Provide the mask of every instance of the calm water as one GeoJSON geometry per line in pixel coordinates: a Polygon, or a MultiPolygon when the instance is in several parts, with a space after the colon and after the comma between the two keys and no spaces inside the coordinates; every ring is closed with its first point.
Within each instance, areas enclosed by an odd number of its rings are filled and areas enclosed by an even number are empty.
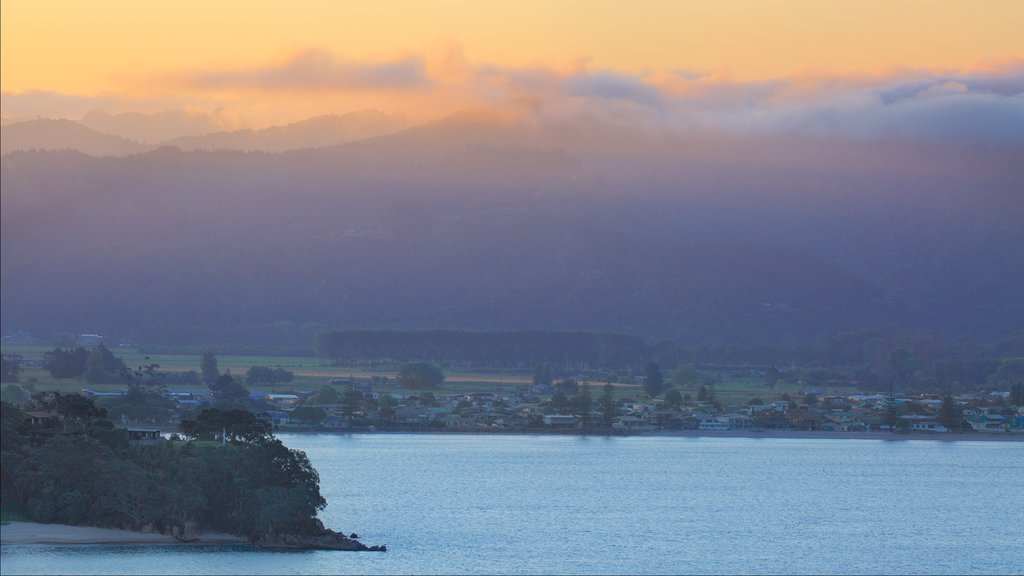
{"type": "Polygon", "coordinates": [[[387,543],[388,553],[293,552],[272,553],[227,547],[4,546],[0,568],[3,573],[246,573],[250,574],[413,573],[1018,573],[1024,571],[1024,444],[1013,442],[966,442],[708,438],[586,438],[559,436],[356,435],[282,435],[287,445],[306,450],[321,475],[322,491],[331,505],[321,514],[327,526],[359,533],[367,544],[387,543]]]}

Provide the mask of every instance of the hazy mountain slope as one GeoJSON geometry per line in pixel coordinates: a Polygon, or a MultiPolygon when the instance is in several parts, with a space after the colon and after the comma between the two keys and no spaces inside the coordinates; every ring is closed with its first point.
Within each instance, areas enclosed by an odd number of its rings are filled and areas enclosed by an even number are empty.
{"type": "Polygon", "coordinates": [[[167,110],[149,114],[137,112],[128,112],[112,114],[102,111],[90,111],[80,119],[79,123],[98,132],[118,136],[125,139],[155,145],[176,138],[211,133],[223,129],[216,117],[201,113],[192,113],[181,110],[167,110]]]}
{"type": "Polygon", "coordinates": [[[386,114],[376,111],[365,111],[339,115],[321,116],[283,126],[278,126],[255,130],[220,131],[208,134],[171,139],[167,144],[187,150],[222,150],[267,151],[274,152],[331,146],[395,132],[407,127],[407,122],[399,116],[386,114]]]}
{"type": "Polygon", "coordinates": [[[807,341],[821,332],[873,328],[998,334],[1024,325],[1018,287],[1024,283],[1024,201],[1019,192],[1024,175],[1011,160],[1017,151],[923,148],[905,143],[739,142],[679,141],[657,155],[620,153],[608,142],[601,153],[582,154],[543,135],[548,128],[459,119],[334,148],[280,154],[160,151],[127,158],[91,158],[70,153],[13,153],[2,160],[2,329],[68,329],[130,335],[132,327],[186,324],[228,326],[286,321],[348,327],[600,330],[672,337],[687,343],[807,341]]]}
{"type": "Polygon", "coordinates": [[[138,153],[151,149],[151,147],[121,138],[97,132],[70,120],[38,119],[9,124],[0,127],[0,155],[20,150],[73,150],[95,156],[119,156],[138,153]]]}

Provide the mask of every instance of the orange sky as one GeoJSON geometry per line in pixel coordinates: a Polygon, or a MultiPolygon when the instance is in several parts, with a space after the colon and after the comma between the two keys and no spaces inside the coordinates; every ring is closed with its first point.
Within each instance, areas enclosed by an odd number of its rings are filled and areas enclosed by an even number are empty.
{"type": "Polygon", "coordinates": [[[721,80],[755,82],[798,75],[865,76],[903,69],[982,70],[1024,60],[1024,0],[646,0],[635,2],[600,0],[407,0],[342,1],[178,0],[3,0],[0,24],[0,87],[7,94],[36,90],[83,96],[115,96],[157,107],[176,102],[200,106],[238,106],[257,116],[285,102],[301,101],[307,112],[379,103],[387,109],[418,104],[430,108],[459,99],[470,75],[477,79],[487,67],[566,73],[580,69],[626,74],[652,81],[672,71],[687,70],[721,80]],[[302,77],[328,70],[339,78],[332,86],[286,85],[295,77],[277,70],[302,54],[313,54],[316,62],[295,72],[302,77]],[[419,68],[421,80],[409,78],[419,68]]]}

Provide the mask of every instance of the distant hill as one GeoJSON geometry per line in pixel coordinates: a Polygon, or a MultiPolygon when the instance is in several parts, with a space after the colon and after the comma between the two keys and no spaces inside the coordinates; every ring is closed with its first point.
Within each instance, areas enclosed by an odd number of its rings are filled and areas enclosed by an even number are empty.
{"type": "Polygon", "coordinates": [[[229,150],[278,152],[282,151],[326,147],[396,132],[409,126],[407,121],[396,115],[390,115],[375,111],[363,111],[340,115],[325,115],[286,125],[256,130],[250,129],[218,132],[172,139],[166,143],[186,150],[229,150]]]}
{"type": "Polygon", "coordinates": [[[202,113],[192,113],[181,110],[167,110],[148,114],[136,112],[128,112],[113,114],[101,111],[90,111],[80,119],[79,123],[98,132],[152,145],[156,145],[175,138],[212,133],[222,129],[222,125],[217,122],[215,117],[202,113]]]}
{"type": "Polygon", "coordinates": [[[0,129],[0,155],[20,150],[72,150],[95,156],[119,156],[144,152],[152,147],[107,134],[103,134],[70,120],[36,119],[5,124],[0,129]]]}
{"type": "Polygon", "coordinates": [[[277,154],[163,149],[124,158],[95,158],[68,152],[10,153],[3,158],[0,329],[13,330],[97,332],[159,345],[161,326],[210,328],[285,323],[338,328],[598,331],[671,339],[687,344],[812,342],[819,333],[876,328],[988,337],[1024,326],[1024,256],[1024,172],[1018,150],[892,141],[876,142],[688,136],[662,140],[601,123],[558,125],[464,114],[424,126],[343,145],[277,154]]]}

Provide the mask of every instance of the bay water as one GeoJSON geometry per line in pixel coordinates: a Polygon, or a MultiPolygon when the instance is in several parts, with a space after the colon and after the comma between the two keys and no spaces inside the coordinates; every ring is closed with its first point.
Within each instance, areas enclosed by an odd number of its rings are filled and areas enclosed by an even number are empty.
{"type": "Polygon", "coordinates": [[[0,563],[1,574],[181,574],[650,573],[1024,573],[1024,443],[974,441],[652,437],[402,434],[313,435],[281,434],[286,445],[306,451],[321,477],[321,491],[330,504],[320,515],[327,527],[359,534],[363,543],[388,545],[387,553],[301,552],[259,552],[243,546],[4,546],[0,563]]]}

